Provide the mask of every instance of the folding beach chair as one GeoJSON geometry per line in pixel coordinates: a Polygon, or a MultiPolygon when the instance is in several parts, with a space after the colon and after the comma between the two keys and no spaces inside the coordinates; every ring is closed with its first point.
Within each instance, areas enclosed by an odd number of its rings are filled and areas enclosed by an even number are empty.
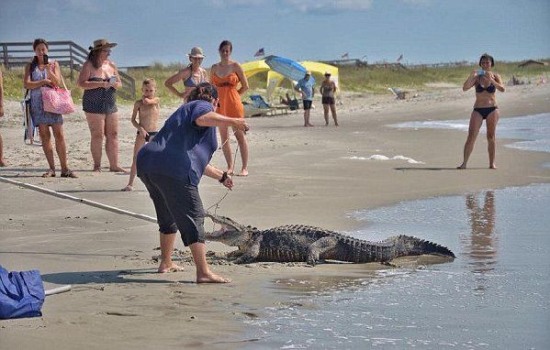
{"type": "Polygon", "coordinates": [[[284,106],[272,106],[265,101],[261,95],[249,95],[250,99],[253,103],[249,105],[245,105],[245,116],[265,116],[269,115],[269,116],[286,114],[288,111],[288,107],[284,106]]]}
{"type": "Polygon", "coordinates": [[[405,99],[408,93],[407,91],[404,91],[398,88],[390,87],[387,89],[389,90],[394,94],[395,98],[400,100],[405,99]]]}
{"type": "Polygon", "coordinates": [[[250,99],[252,100],[254,107],[259,108],[271,108],[269,104],[265,101],[261,95],[250,95],[250,99]]]}

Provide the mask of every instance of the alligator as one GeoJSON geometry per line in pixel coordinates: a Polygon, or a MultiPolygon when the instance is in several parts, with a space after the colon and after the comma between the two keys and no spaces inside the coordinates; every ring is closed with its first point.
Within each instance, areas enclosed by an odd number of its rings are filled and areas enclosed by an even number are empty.
{"type": "Polygon", "coordinates": [[[379,242],[374,242],[358,239],[333,231],[306,225],[288,225],[262,230],[249,226],[242,225],[227,217],[209,213],[205,213],[205,217],[209,218],[215,223],[221,225],[221,230],[205,233],[206,240],[219,242],[239,248],[228,256],[237,264],[243,264],[255,262],[305,262],[310,265],[333,260],[354,263],[368,263],[373,262],[388,263],[397,257],[428,254],[442,256],[451,260],[455,258],[454,253],[447,248],[438,244],[410,236],[403,235],[395,236],[379,242]]]}

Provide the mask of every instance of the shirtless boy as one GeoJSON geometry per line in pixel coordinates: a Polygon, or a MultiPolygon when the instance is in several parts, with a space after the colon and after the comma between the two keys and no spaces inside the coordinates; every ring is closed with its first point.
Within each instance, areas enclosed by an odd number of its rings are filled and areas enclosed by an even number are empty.
{"type": "Polygon", "coordinates": [[[141,147],[147,142],[149,142],[158,130],[158,122],[160,113],[159,98],[155,96],[156,90],[156,83],[154,79],[144,79],[142,86],[143,97],[135,102],[131,121],[134,127],[138,130],[136,136],[133,156],[133,160],[127,186],[122,189],[122,191],[133,191],[133,183],[135,179],[137,171],[136,166],[136,156],[141,147]]]}

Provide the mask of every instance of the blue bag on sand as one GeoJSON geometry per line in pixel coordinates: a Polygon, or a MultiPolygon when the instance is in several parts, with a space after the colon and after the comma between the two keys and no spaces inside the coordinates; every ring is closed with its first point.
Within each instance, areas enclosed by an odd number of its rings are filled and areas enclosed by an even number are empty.
{"type": "Polygon", "coordinates": [[[9,272],[0,265],[0,319],[4,319],[28,317],[37,317],[42,315],[41,310],[45,297],[45,293],[39,270],[34,270],[18,272],[9,272]]]}

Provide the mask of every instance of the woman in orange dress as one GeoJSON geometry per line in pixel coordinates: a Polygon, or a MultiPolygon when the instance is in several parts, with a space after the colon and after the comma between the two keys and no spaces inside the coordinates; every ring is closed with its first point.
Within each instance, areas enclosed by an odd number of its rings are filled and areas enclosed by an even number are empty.
{"type": "MultiPolygon", "coordinates": [[[[227,40],[223,40],[219,46],[220,62],[213,65],[210,71],[211,76],[210,79],[211,83],[216,86],[219,96],[219,105],[216,112],[225,116],[233,118],[244,118],[244,108],[240,97],[249,89],[248,82],[242,68],[239,63],[230,59],[232,51],[232,43],[227,40]]],[[[248,176],[248,144],[243,130],[233,129],[233,132],[237,140],[241,155],[242,165],[241,171],[237,176],[248,176]]],[[[234,162],[229,141],[229,130],[227,126],[219,126],[223,152],[227,163],[227,172],[231,175],[234,171],[234,162]]]]}

